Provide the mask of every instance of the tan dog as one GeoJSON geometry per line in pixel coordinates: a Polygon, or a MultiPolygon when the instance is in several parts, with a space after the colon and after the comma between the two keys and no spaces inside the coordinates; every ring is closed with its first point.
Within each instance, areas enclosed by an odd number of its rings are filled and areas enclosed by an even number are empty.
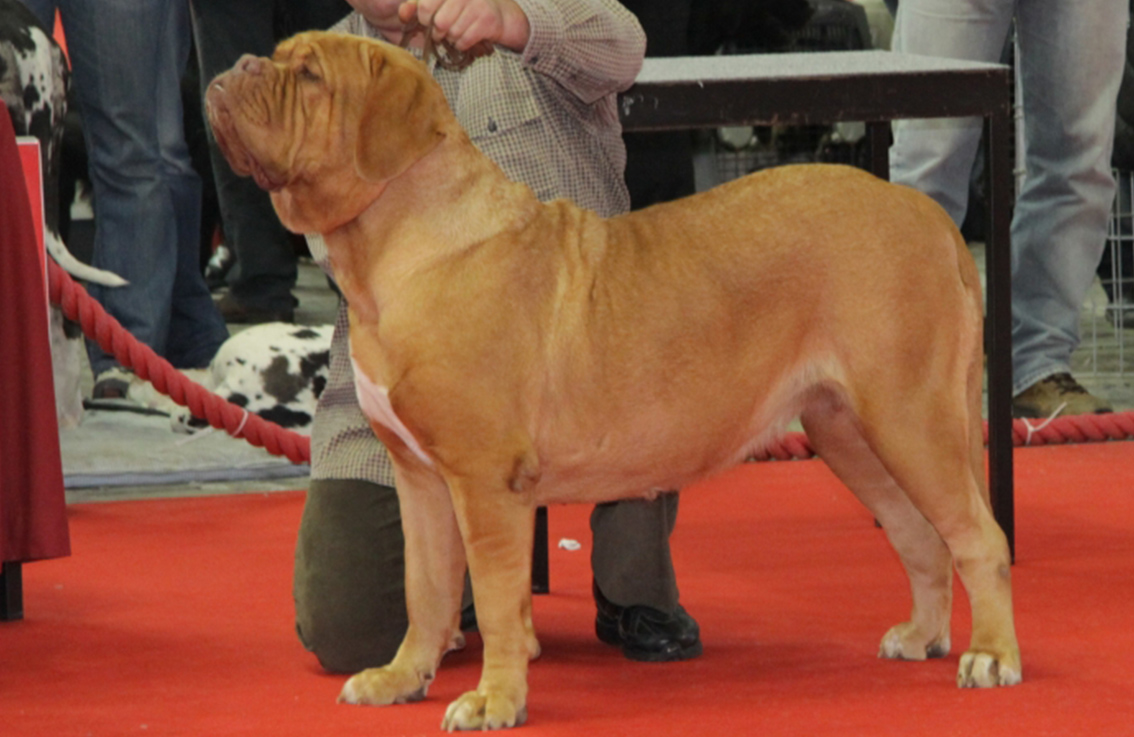
{"type": "Polygon", "coordinates": [[[351,677],[340,700],[386,705],[423,698],[441,658],[455,637],[466,561],[472,576],[485,654],[481,682],[449,706],[443,728],[511,727],[526,718],[526,661],[537,654],[529,592],[534,510],[536,505],[643,497],[681,487],[744,460],[799,415],[818,453],[883,524],[909,575],[913,601],[912,617],[883,636],[881,656],[914,659],[944,656],[950,648],[951,575],[955,563],[972,604],[973,635],[956,679],[961,686],[1009,685],[1022,677],[1012,613],[1008,548],[986,502],[981,428],[982,306],[977,271],[955,226],[929,198],[847,167],[788,167],[762,172],[685,200],[606,220],[563,200],[541,205],[527,187],[511,182],[469,142],[424,66],[399,48],[359,38],[312,33],[282,43],[272,60],[247,58],[209,88],[210,119],[232,165],[269,188],[282,221],[294,231],[323,233],[337,280],[350,303],[351,343],[361,404],[394,459],[405,534],[409,631],[392,663],[351,677]]]}

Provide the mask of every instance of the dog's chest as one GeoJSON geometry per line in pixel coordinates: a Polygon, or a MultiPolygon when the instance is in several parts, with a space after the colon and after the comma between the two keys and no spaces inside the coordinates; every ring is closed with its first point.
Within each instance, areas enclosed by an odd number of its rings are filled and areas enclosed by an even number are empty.
{"type": "Polygon", "coordinates": [[[368,378],[352,357],[352,365],[357,396],[361,409],[368,419],[380,424],[396,434],[414,454],[429,466],[433,467],[433,462],[424,452],[416,439],[394,411],[386,387],[379,386],[368,378]]]}

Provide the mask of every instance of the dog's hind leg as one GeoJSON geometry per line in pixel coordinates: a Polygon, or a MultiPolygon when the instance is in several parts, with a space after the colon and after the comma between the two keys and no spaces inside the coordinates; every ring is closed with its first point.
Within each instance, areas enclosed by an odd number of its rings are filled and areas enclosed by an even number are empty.
{"type": "Polygon", "coordinates": [[[1021,680],[1021,661],[1013,622],[1010,556],[1006,537],[992,516],[983,479],[982,450],[978,456],[980,426],[974,395],[980,385],[969,376],[968,399],[925,390],[925,386],[948,386],[922,377],[923,384],[904,388],[895,376],[886,384],[900,406],[884,403],[868,404],[860,424],[864,439],[913,504],[945,542],[969,599],[972,615],[972,637],[969,650],[962,656],[957,681],[963,687],[1011,686],[1021,680]]]}
{"type": "Polygon", "coordinates": [[[405,545],[406,601],[409,625],[405,636],[393,660],[386,666],[368,669],[350,678],[342,690],[338,701],[352,704],[384,705],[416,701],[424,698],[442,657],[459,639],[459,614],[464,584],[465,562],[463,548],[448,488],[440,476],[421,466],[404,466],[396,460],[394,464],[405,545]]]}
{"type": "Polygon", "coordinates": [[[950,648],[950,622],[952,603],[952,560],[948,549],[936,531],[914,506],[863,438],[857,419],[835,390],[824,390],[815,396],[802,414],[801,419],[810,441],[818,454],[879,521],[899,556],[909,578],[912,600],[912,612],[909,620],[890,629],[882,639],[879,657],[916,660],[947,655],[950,648]]]}

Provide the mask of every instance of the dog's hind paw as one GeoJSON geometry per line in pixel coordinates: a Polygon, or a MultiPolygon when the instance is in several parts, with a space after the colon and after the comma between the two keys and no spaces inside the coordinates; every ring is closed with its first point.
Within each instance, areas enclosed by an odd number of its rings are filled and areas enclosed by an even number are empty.
{"type": "Polygon", "coordinates": [[[927,637],[911,622],[906,622],[890,629],[882,639],[878,656],[882,658],[912,660],[921,660],[944,657],[950,651],[951,643],[948,631],[935,637],[927,637]]]}
{"type": "Polygon", "coordinates": [[[1017,685],[1022,681],[1022,675],[1018,656],[1010,658],[1000,658],[985,652],[968,651],[962,656],[957,677],[957,686],[963,688],[980,688],[1017,685]]]}
{"type": "Polygon", "coordinates": [[[491,693],[485,696],[478,691],[471,691],[464,694],[449,705],[442,723],[442,729],[449,732],[460,730],[485,730],[510,728],[522,725],[526,721],[527,715],[526,706],[504,695],[491,693]]]}
{"type": "Polygon", "coordinates": [[[419,701],[425,698],[431,678],[423,679],[415,675],[386,666],[381,668],[371,668],[352,676],[344,685],[337,700],[340,703],[381,706],[419,701]]]}

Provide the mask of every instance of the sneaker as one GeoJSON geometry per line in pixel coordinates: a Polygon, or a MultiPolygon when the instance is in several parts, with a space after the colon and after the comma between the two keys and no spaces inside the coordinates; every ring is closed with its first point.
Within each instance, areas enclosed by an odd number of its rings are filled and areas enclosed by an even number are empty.
{"type": "Polygon", "coordinates": [[[92,393],[92,400],[124,400],[128,398],[129,391],[134,372],[120,367],[115,367],[100,373],[96,378],[92,393]]]}
{"type": "Polygon", "coordinates": [[[226,277],[235,263],[234,253],[223,243],[219,243],[208,261],[204,271],[204,277],[207,285],[211,291],[216,291],[226,287],[226,277]]]}
{"type": "Polygon", "coordinates": [[[1013,416],[1017,418],[1029,418],[1044,419],[1059,415],[1103,414],[1112,412],[1113,408],[1108,402],[1091,394],[1074,379],[1069,373],[1063,372],[1045,378],[1035,383],[1013,399],[1013,416]]]}

